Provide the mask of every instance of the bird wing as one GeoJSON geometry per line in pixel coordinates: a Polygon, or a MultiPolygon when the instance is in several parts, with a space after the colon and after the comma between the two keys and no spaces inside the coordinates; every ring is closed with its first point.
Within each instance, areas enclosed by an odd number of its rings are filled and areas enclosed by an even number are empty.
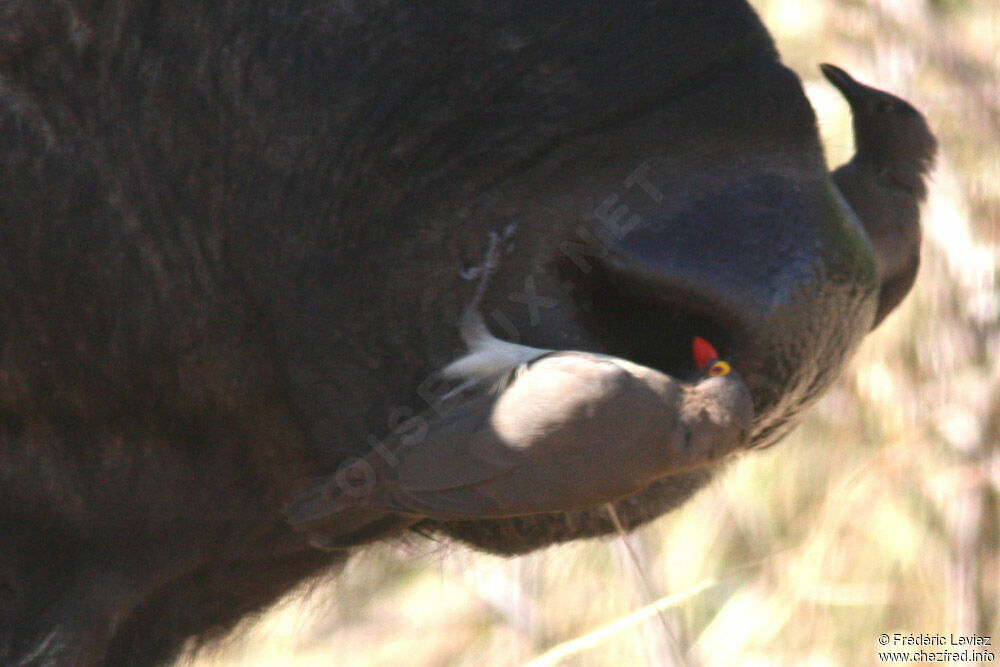
{"type": "Polygon", "coordinates": [[[576,444],[573,438],[551,437],[555,434],[575,431],[586,416],[599,411],[600,403],[609,401],[629,373],[607,357],[583,352],[558,352],[543,355],[515,370],[499,394],[479,393],[431,424],[423,441],[408,448],[395,474],[398,486],[408,492],[442,491],[479,484],[507,473],[519,465],[543,455],[558,457],[557,449],[572,449],[576,444]],[[542,442],[548,451],[539,453],[536,449],[542,442]]]}
{"type": "Polygon", "coordinates": [[[591,494],[601,502],[605,493],[609,499],[634,490],[633,479],[612,469],[625,456],[621,443],[629,443],[629,423],[654,405],[650,392],[636,393],[637,380],[621,365],[601,355],[574,352],[551,354],[526,367],[499,397],[479,397],[453,418],[443,420],[429,429],[426,442],[419,444],[403,458],[395,481],[378,500],[380,508],[401,514],[420,515],[444,520],[560,511],[586,504],[591,494]],[[636,407],[640,414],[632,415],[631,408],[636,407]]]}
{"type": "Polygon", "coordinates": [[[647,424],[663,421],[665,391],[654,391],[648,377],[641,379],[636,374],[654,375],[671,385],[668,377],[622,360],[583,352],[555,352],[542,355],[511,371],[495,392],[486,381],[420,414],[426,428],[391,437],[364,457],[362,468],[367,470],[373,486],[363,494],[353,494],[335,474],[302,493],[285,512],[296,528],[313,531],[316,544],[332,548],[384,533],[383,524],[394,530],[399,524],[387,518],[392,515],[413,519],[428,517],[444,520],[563,511],[605,502],[635,491],[651,468],[648,453],[636,452],[636,442],[646,451],[652,442],[658,450],[664,438],[650,439],[647,424]]]}
{"type": "Polygon", "coordinates": [[[411,432],[404,438],[396,434],[384,441],[378,451],[371,451],[360,463],[375,474],[371,491],[366,494],[345,493],[337,473],[318,480],[292,500],[283,510],[289,523],[297,529],[309,532],[312,545],[328,550],[361,544],[402,529],[431,509],[415,499],[407,500],[410,490],[418,494],[426,490],[433,494],[453,487],[468,487],[506,472],[517,462],[516,454],[494,442],[490,446],[476,445],[480,439],[489,438],[488,422],[492,406],[497,397],[485,382],[434,407],[419,415],[427,426],[421,438],[411,432]]]}
{"type": "Polygon", "coordinates": [[[429,422],[425,437],[405,449],[400,456],[400,465],[391,473],[394,485],[412,492],[437,491],[474,485],[503,474],[513,468],[519,462],[520,452],[497,438],[489,421],[498,396],[484,390],[459,405],[449,407],[448,413],[429,422]]]}

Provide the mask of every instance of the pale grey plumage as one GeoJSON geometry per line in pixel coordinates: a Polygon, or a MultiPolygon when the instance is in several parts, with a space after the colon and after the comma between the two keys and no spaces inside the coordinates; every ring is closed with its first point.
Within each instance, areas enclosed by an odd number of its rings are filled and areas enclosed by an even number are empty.
{"type": "Polygon", "coordinates": [[[494,338],[474,310],[468,312],[461,327],[470,352],[443,370],[446,375],[467,380],[463,389],[424,415],[426,430],[392,436],[365,458],[307,490],[286,509],[292,525],[311,532],[315,545],[334,549],[363,542],[425,518],[444,520],[480,519],[584,509],[632,495],[664,475],[710,463],[748,444],[753,405],[747,388],[735,372],[686,384],[658,371],[615,357],[576,351],[555,352],[508,343],[494,338]]]}

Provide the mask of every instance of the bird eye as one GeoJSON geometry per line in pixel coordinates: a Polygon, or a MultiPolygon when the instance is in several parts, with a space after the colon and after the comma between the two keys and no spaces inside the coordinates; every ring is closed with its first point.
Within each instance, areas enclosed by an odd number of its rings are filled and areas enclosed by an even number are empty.
{"type": "Polygon", "coordinates": [[[732,371],[730,364],[721,360],[716,360],[708,370],[708,376],[715,377],[723,376],[728,374],[732,371]]]}

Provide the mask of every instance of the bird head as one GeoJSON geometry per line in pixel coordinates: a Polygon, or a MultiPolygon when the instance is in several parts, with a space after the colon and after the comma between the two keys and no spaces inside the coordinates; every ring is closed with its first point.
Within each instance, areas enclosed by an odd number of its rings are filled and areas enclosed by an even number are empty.
{"type": "Polygon", "coordinates": [[[713,452],[712,458],[745,448],[749,443],[754,413],[753,401],[748,389],[740,377],[726,361],[720,359],[714,347],[705,339],[695,336],[692,341],[692,352],[701,374],[699,381],[685,390],[685,400],[681,411],[693,434],[689,445],[696,449],[713,452]]]}
{"type": "Polygon", "coordinates": [[[718,354],[714,347],[705,339],[698,337],[694,337],[692,341],[692,351],[696,365],[701,373],[708,377],[717,377],[728,375],[732,370],[731,366],[727,362],[720,359],[718,354]]]}
{"type": "Polygon", "coordinates": [[[922,114],[905,100],[886,92],[860,83],[839,67],[829,64],[821,64],[820,68],[825,77],[842,93],[851,108],[855,140],[856,155],[854,159],[888,168],[905,169],[914,174],[921,175],[930,170],[937,147],[937,143],[922,114]]]}

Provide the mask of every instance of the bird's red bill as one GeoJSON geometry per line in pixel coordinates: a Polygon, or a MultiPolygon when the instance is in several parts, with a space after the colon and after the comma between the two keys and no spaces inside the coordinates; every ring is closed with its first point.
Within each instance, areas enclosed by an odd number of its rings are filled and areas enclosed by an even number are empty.
{"type": "Polygon", "coordinates": [[[720,357],[714,347],[705,339],[698,337],[693,337],[692,344],[692,349],[697,368],[701,369],[706,367],[720,357]]]}

